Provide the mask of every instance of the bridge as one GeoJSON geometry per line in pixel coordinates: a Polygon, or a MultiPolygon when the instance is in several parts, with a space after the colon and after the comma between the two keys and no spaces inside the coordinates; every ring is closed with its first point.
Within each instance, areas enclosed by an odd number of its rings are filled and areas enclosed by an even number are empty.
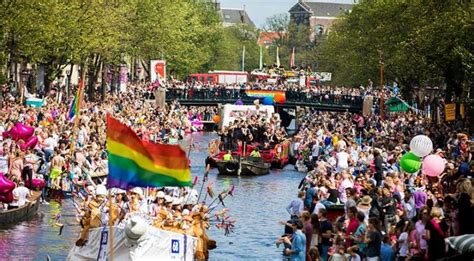
{"type": "MultiPolygon", "coordinates": [[[[286,102],[282,104],[275,103],[273,106],[283,108],[309,107],[325,111],[340,111],[361,112],[363,104],[363,96],[341,95],[337,95],[329,93],[321,93],[317,94],[291,90],[292,91],[285,91],[286,102]]],[[[249,95],[249,91],[237,89],[215,89],[211,90],[207,89],[167,89],[165,98],[166,102],[170,102],[176,100],[182,105],[197,106],[216,106],[219,104],[234,104],[238,99],[242,100],[243,104],[251,105],[257,97],[249,95]]],[[[148,93],[147,99],[154,99],[154,93],[148,93]]]]}

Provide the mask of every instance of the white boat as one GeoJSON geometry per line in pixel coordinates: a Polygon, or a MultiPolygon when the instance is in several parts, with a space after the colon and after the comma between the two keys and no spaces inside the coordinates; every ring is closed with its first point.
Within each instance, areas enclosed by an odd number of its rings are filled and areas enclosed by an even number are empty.
{"type": "Polygon", "coordinates": [[[85,246],[80,247],[74,246],[70,251],[66,260],[74,261],[79,260],[89,261],[96,260],[108,260],[121,261],[130,260],[134,261],[161,260],[175,260],[190,261],[194,260],[197,238],[187,235],[159,229],[142,222],[136,226],[139,229],[124,227],[113,226],[113,239],[108,227],[96,228],[89,230],[89,238],[85,246]],[[113,245],[112,255],[110,255],[110,244],[113,245]]]}

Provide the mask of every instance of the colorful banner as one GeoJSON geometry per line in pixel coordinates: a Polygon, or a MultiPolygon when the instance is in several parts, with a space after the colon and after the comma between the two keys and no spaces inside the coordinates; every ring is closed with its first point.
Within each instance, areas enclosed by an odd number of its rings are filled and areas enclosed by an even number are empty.
{"type": "Polygon", "coordinates": [[[156,82],[154,81],[159,80],[161,82],[166,82],[166,61],[164,60],[151,60],[150,63],[150,72],[151,82],[156,82]]]}
{"type": "Polygon", "coordinates": [[[248,96],[254,98],[261,98],[268,97],[275,98],[273,97],[277,94],[280,94],[284,96],[286,100],[286,96],[285,91],[281,91],[265,90],[247,90],[245,91],[247,95],[248,96]]]}
{"type": "Polygon", "coordinates": [[[451,103],[449,104],[445,104],[445,120],[448,121],[454,121],[456,117],[456,105],[455,103],[451,103]]]}

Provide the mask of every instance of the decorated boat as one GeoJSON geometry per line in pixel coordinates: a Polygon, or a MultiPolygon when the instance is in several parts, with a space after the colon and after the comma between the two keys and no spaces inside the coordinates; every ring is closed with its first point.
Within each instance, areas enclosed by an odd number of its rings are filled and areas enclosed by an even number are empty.
{"type": "MultiPolygon", "coordinates": [[[[289,158],[291,143],[289,140],[285,140],[274,147],[270,149],[264,150],[259,150],[261,156],[264,162],[271,164],[271,168],[282,168],[289,163],[289,158]]],[[[206,165],[208,165],[212,168],[218,167],[217,162],[222,160],[224,155],[226,154],[226,150],[219,150],[220,144],[219,139],[215,139],[209,143],[209,155],[206,159],[206,165]]],[[[258,144],[247,144],[245,150],[243,150],[243,146],[239,145],[237,150],[232,152],[232,157],[240,157],[238,156],[248,157],[254,149],[259,147],[258,144]]]]}
{"type": "Polygon", "coordinates": [[[36,215],[38,210],[39,204],[39,200],[42,192],[37,191],[33,191],[31,195],[28,198],[28,202],[24,205],[20,207],[0,212],[0,224],[7,224],[16,223],[27,220],[32,217],[36,215]]]}
{"type": "Polygon", "coordinates": [[[195,260],[195,255],[196,247],[198,243],[198,238],[184,234],[159,229],[150,225],[143,218],[132,218],[125,226],[101,227],[90,229],[87,244],[83,246],[73,246],[68,255],[67,260],[106,260],[111,259],[119,261],[126,260],[195,260]]]}
{"type": "Polygon", "coordinates": [[[228,161],[221,160],[215,161],[220,175],[243,176],[258,176],[268,174],[272,164],[264,162],[262,158],[257,158],[249,157],[240,161],[236,160],[228,161]]]}

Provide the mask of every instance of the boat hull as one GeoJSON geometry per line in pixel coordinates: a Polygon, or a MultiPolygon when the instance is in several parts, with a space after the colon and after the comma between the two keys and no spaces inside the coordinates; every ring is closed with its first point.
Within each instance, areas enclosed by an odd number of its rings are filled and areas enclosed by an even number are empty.
{"type": "MultiPolygon", "coordinates": [[[[258,176],[268,174],[270,169],[271,165],[270,163],[259,162],[255,162],[244,160],[240,163],[241,167],[240,176],[258,176]]],[[[228,161],[218,160],[216,163],[220,175],[239,176],[239,163],[236,161],[228,161]]]]}
{"type": "Polygon", "coordinates": [[[0,224],[11,224],[21,222],[27,220],[32,217],[36,215],[38,210],[39,204],[39,199],[41,195],[41,192],[33,191],[33,195],[28,198],[30,202],[18,208],[0,212],[0,224]]]}

